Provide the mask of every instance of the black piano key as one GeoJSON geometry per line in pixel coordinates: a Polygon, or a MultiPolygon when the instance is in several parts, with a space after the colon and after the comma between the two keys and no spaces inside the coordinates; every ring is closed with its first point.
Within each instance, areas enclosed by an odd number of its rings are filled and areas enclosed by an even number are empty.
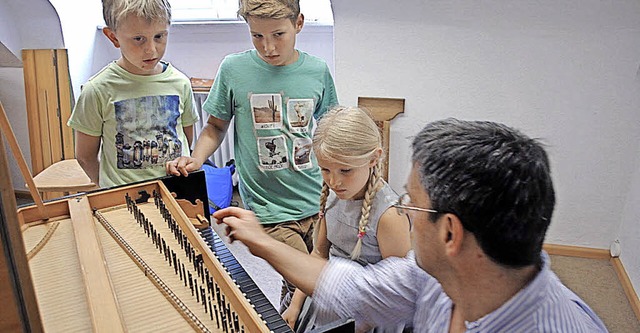
{"type": "Polygon", "coordinates": [[[266,317],[264,313],[263,314],[262,319],[268,323],[273,322],[278,320],[276,319],[281,319],[282,321],[282,317],[277,313],[279,312],[275,311],[272,313],[267,313],[266,317]]]}
{"type": "Polygon", "coordinates": [[[277,333],[291,332],[291,328],[283,321],[284,322],[277,324],[279,325],[268,325],[269,328],[272,332],[277,333]]]}
{"type": "Polygon", "coordinates": [[[246,292],[243,291],[243,293],[247,296],[245,296],[252,304],[262,299],[266,299],[265,300],[267,299],[260,296],[263,296],[262,291],[258,289],[259,290],[250,290],[246,292]]]}
{"type": "Polygon", "coordinates": [[[220,261],[224,263],[225,266],[227,266],[234,263],[238,263],[235,260],[234,256],[230,252],[228,253],[217,253],[217,256],[220,261]],[[233,259],[234,261],[231,260],[233,259]]]}
{"type": "Polygon", "coordinates": [[[243,272],[243,274],[238,274],[238,276],[233,278],[236,282],[241,288],[241,289],[244,293],[244,291],[242,287],[246,285],[244,284],[249,284],[253,281],[250,276],[247,275],[246,272],[243,272]]]}
{"type": "Polygon", "coordinates": [[[251,304],[257,309],[259,308],[262,309],[266,310],[268,309],[264,306],[271,305],[271,302],[265,298],[266,299],[260,299],[252,300],[251,304]]]}
{"type": "Polygon", "coordinates": [[[223,241],[219,237],[215,237],[215,235],[213,235],[213,243],[209,244],[217,247],[222,247],[226,248],[226,246],[223,241]]]}
{"type": "Polygon", "coordinates": [[[212,240],[213,241],[209,243],[209,245],[212,249],[219,250],[229,251],[229,250],[224,242],[218,238],[214,236],[212,240]]]}
{"type": "Polygon", "coordinates": [[[204,240],[208,243],[209,241],[213,241],[213,235],[209,234],[203,234],[201,235],[203,239],[204,240]]]}
{"type": "MultiPolygon", "coordinates": [[[[258,286],[254,284],[253,285],[245,286],[244,285],[241,289],[247,296],[252,295],[255,297],[256,293],[259,295],[263,293],[262,292],[258,286]]],[[[265,299],[267,298],[265,297],[264,297],[265,299]]]]}
{"type": "MultiPolygon", "coordinates": [[[[221,238],[210,228],[205,228],[200,231],[201,236],[219,261],[227,270],[231,278],[235,281],[239,288],[263,319],[266,323],[268,328],[275,333],[291,333],[292,331],[275,308],[256,284],[251,277],[237,260],[221,238]]],[[[224,312],[224,308],[219,308],[220,312],[224,312]]]]}
{"type": "Polygon", "coordinates": [[[227,270],[232,277],[234,277],[235,274],[239,274],[242,272],[244,272],[244,268],[243,268],[237,264],[235,264],[231,267],[227,267],[227,270]]]}

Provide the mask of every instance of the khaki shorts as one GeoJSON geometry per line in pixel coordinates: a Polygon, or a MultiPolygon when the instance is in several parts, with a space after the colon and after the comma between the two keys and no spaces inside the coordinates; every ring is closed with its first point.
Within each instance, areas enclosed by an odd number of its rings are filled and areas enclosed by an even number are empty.
{"type": "MultiPolygon", "coordinates": [[[[313,234],[314,226],[318,219],[318,214],[296,221],[289,221],[271,225],[265,225],[264,229],[271,237],[300,251],[309,254],[313,249],[313,234]]],[[[283,279],[283,285],[281,293],[281,297],[280,314],[289,306],[295,287],[287,281],[283,279]]]]}

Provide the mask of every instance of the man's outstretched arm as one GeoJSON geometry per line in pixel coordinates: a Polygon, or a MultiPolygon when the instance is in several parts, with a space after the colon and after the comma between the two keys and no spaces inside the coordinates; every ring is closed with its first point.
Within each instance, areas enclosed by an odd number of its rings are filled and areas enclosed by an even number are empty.
{"type": "Polygon", "coordinates": [[[308,295],[312,295],[319,276],[326,264],[327,260],[306,254],[274,239],[266,233],[253,212],[237,207],[229,207],[224,209],[216,211],[213,216],[218,224],[224,223],[227,227],[227,232],[230,242],[240,241],[247,246],[251,253],[265,260],[287,280],[308,295]]]}

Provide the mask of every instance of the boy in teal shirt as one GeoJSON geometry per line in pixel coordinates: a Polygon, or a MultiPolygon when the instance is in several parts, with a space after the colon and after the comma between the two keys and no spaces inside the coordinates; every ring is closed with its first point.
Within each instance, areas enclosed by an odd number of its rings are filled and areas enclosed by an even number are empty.
{"type": "MultiPolygon", "coordinates": [[[[338,104],[333,78],[324,60],[295,49],[296,36],[304,25],[304,16],[300,12],[298,0],[241,0],[239,14],[247,22],[255,49],[229,55],[222,61],[209,95],[203,106],[210,116],[197,141],[192,156],[179,158],[167,164],[167,173],[178,175],[199,169],[205,161],[217,149],[224,137],[231,119],[235,117],[235,135],[234,142],[236,163],[240,181],[239,188],[244,205],[256,213],[271,236],[305,253],[312,251],[313,226],[318,217],[322,179],[315,157],[310,154],[313,120],[321,117],[330,107],[338,104]]],[[[286,282],[283,287],[281,312],[288,306],[294,287],[286,282]]]]}
{"type": "Polygon", "coordinates": [[[167,0],[111,0],[103,2],[103,12],[106,25],[102,32],[121,52],[121,57],[104,68],[83,85],[81,93],[68,123],[75,131],[76,142],[75,147],[77,160],[94,183],[107,187],[125,184],[166,175],[165,163],[183,155],[188,155],[193,136],[193,125],[199,118],[194,104],[190,81],[186,76],[168,63],[161,60],[165,51],[171,17],[171,9],[167,0]]]}

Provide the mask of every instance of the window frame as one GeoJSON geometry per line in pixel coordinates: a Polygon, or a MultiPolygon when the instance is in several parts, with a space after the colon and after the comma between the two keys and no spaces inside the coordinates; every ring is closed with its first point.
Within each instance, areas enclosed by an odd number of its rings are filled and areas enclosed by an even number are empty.
{"type": "MultiPolygon", "coordinates": [[[[238,0],[180,0],[172,3],[172,23],[180,24],[199,23],[216,23],[243,22],[242,18],[237,16],[238,4],[238,0]]],[[[300,0],[301,11],[305,16],[305,24],[333,25],[333,15],[330,0],[300,0]]]]}

